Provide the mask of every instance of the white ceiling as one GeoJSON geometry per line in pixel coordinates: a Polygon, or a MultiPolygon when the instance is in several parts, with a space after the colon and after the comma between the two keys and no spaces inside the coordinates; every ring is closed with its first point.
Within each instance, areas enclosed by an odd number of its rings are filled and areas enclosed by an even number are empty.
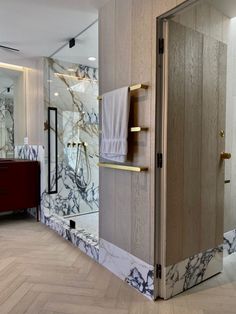
{"type": "Polygon", "coordinates": [[[96,23],[93,25],[82,34],[76,38],[75,47],[71,48],[67,45],[53,56],[53,58],[72,63],[86,65],[92,67],[98,67],[98,23],[96,23]],[[94,57],[97,59],[94,61],[89,61],[88,58],[90,57],[94,57]]]}
{"type": "Polygon", "coordinates": [[[53,53],[71,38],[78,34],[98,18],[98,9],[104,5],[109,0],[0,0],[0,44],[14,47],[20,49],[20,53],[11,52],[0,49],[0,61],[5,58],[7,53],[10,57],[19,58],[45,56],[49,56],[53,53]]]}
{"type": "Polygon", "coordinates": [[[209,2],[225,15],[231,18],[232,18],[236,17],[236,1],[234,0],[209,0],[209,2]]]}

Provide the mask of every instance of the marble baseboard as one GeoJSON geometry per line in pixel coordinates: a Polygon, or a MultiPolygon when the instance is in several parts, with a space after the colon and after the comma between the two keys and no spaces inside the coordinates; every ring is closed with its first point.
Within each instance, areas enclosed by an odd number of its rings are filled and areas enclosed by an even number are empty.
{"type": "Polygon", "coordinates": [[[96,261],[100,260],[99,259],[99,243],[98,238],[84,230],[71,229],[68,224],[65,220],[59,217],[53,215],[49,216],[43,216],[42,214],[41,221],[44,223],[49,227],[55,231],[61,236],[65,239],[69,241],[78,248],[96,261]]]}
{"type": "Polygon", "coordinates": [[[232,254],[236,252],[236,229],[234,229],[224,234],[224,257],[225,257],[232,254]]]}
{"type": "Polygon", "coordinates": [[[154,267],[148,264],[127,252],[104,240],[100,238],[99,245],[99,263],[105,267],[121,279],[150,299],[154,299],[154,267]]]}
{"type": "Polygon", "coordinates": [[[180,293],[185,291],[222,271],[223,267],[223,245],[221,245],[216,248],[211,249],[188,258],[177,264],[172,265],[165,268],[163,274],[163,278],[165,278],[166,283],[166,287],[162,293],[161,298],[168,299],[180,293]]]}

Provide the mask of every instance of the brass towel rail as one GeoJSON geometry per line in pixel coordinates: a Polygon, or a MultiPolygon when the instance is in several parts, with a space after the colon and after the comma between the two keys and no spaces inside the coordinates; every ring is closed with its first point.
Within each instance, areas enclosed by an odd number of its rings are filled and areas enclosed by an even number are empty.
{"type": "MultiPolygon", "coordinates": [[[[130,127],[129,130],[129,132],[136,133],[134,132],[148,131],[148,127],[130,127]]],[[[102,134],[102,131],[99,131],[100,134],[102,134]]]]}
{"type": "Polygon", "coordinates": [[[99,167],[108,168],[116,170],[130,171],[133,172],[141,172],[148,171],[148,169],[147,167],[143,167],[133,166],[123,165],[107,163],[99,162],[98,165],[99,167]]]}
{"type": "MultiPolygon", "coordinates": [[[[135,91],[141,89],[148,89],[149,86],[145,84],[143,84],[139,83],[141,84],[131,85],[129,88],[129,90],[130,92],[135,91]]],[[[102,96],[98,96],[97,98],[98,100],[102,100],[102,96]]]]}
{"type": "Polygon", "coordinates": [[[130,132],[137,132],[146,131],[149,129],[146,127],[131,127],[130,130],[130,132]]]}

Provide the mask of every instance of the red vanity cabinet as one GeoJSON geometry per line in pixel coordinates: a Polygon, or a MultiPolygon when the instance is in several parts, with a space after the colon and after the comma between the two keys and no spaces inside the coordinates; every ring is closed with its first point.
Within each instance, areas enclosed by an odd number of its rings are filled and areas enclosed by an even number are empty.
{"type": "Polygon", "coordinates": [[[35,161],[21,160],[12,160],[0,159],[0,212],[13,211],[36,207],[38,211],[38,207],[40,202],[40,166],[39,162],[35,161]]]}

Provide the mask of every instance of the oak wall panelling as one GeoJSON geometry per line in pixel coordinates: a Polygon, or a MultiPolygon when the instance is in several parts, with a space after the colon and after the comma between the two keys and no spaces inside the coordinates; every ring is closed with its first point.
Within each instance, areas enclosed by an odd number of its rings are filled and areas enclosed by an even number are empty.
{"type": "Polygon", "coordinates": [[[155,100],[156,70],[156,25],[157,17],[179,5],[181,1],[171,0],[150,0],[146,1],[138,0],[111,0],[99,11],[100,61],[100,94],[127,85],[138,83],[145,83],[149,85],[149,90],[136,92],[132,97],[132,119],[135,124],[147,126],[150,131],[136,135],[131,139],[132,163],[148,166],[149,172],[140,174],[114,171],[110,169],[100,169],[100,237],[112,243],[152,265],[155,263],[154,252],[159,250],[158,244],[154,249],[155,235],[159,235],[159,230],[155,230],[155,145],[156,141],[155,126],[155,110],[156,104],[155,100]]]}
{"type": "MultiPolygon", "coordinates": [[[[157,36],[156,25],[157,17],[185,2],[180,0],[126,0],[110,0],[100,11],[100,94],[127,85],[138,83],[146,83],[150,88],[146,91],[138,91],[131,97],[131,118],[135,125],[143,125],[149,128],[148,132],[138,134],[130,138],[130,144],[132,163],[147,166],[150,171],[140,174],[116,171],[109,169],[100,169],[100,237],[152,265],[159,261],[160,241],[160,230],[155,222],[159,220],[160,208],[155,211],[155,198],[160,196],[155,194],[155,148],[159,134],[154,133],[160,117],[156,117],[156,52],[157,36]]],[[[179,148],[175,146],[174,154],[180,157],[185,172],[179,182],[175,182],[175,189],[173,200],[173,211],[167,217],[169,225],[173,232],[166,235],[169,248],[164,266],[179,262],[195,253],[200,253],[202,249],[209,248],[209,243],[218,244],[219,239],[214,229],[220,230],[221,224],[217,217],[218,213],[214,213],[215,222],[208,231],[209,218],[213,212],[207,209],[198,223],[194,224],[199,215],[197,208],[201,201],[199,195],[195,195],[193,187],[190,185],[191,179],[187,174],[192,167],[195,155],[200,155],[201,151],[200,144],[192,148],[190,144],[182,147],[181,141],[187,142],[185,131],[192,136],[197,133],[198,124],[205,123],[202,119],[202,106],[196,106],[196,100],[201,92],[201,88],[196,88],[192,94],[184,92],[176,81],[179,96],[189,103],[189,109],[184,103],[178,104],[180,108],[175,117],[179,122],[183,122],[182,127],[174,124],[175,130],[179,136],[179,148]],[[178,196],[178,189],[186,192],[181,200],[178,196]],[[189,123],[193,115],[198,117],[193,124],[189,123]],[[187,161],[183,157],[190,153],[190,157],[187,161]],[[176,210],[176,201],[180,203],[176,210]],[[190,119],[184,120],[185,114],[190,119]]],[[[204,59],[203,55],[189,52],[188,46],[196,45],[196,49],[201,49],[204,36],[213,36],[216,40],[227,43],[227,35],[228,19],[214,9],[203,5],[198,7],[194,6],[190,9],[190,16],[185,12],[180,16],[176,16],[176,22],[187,27],[190,35],[182,52],[184,57],[182,61],[187,67],[179,67],[180,74],[189,88],[195,84],[192,77],[193,72],[199,82],[203,74],[197,66],[200,58],[204,59]],[[207,13],[211,23],[207,26],[202,19],[207,13]]],[[[203,165],[199,163],[192,174],[196,179],[199,191],[203,183],[204,173],[203,165]]],[[[221,145],[217,140],[213,144],[216,155],[221,145]]],[[[212,122],[215,126],[222,123],[212,116],[212,122]]],[[[201,143],[201,134],[197,134],[198,142],[201,143]]],[[[215,201],[210,200],[210,209],[215,201]]],[[[175,166],[173,161],[173,172],[175,166]]]]}

